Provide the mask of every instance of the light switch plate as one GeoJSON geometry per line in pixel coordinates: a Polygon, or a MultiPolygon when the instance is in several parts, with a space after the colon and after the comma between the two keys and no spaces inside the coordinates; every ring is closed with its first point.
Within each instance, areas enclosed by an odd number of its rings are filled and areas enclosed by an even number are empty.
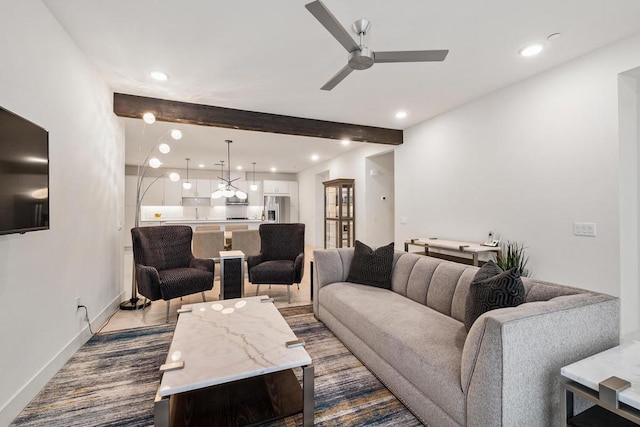
{"type": "Polygon", "coordinates": [[[574,235],[579,236],[584,236],[595,237],[597,234],[596,223],[589,223],[576,222],[574,225],[574,235]]]}

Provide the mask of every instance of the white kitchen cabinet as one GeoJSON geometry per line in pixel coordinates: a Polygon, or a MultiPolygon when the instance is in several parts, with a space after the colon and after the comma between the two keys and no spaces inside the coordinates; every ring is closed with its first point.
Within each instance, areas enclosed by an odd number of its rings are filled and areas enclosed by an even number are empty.
{"type": "Polygon", "coordinates": [[[256,181],[255,183],[258,188],[254,191],[251,190],[250,187],[253,183],[253,181],[247,181],[247,190],[249,205],[256,206],[263,206],[264,203],[263,198],[263,181],[256,181]]]}
{"type": "Polygon", "coordinates": [[[211,194],[211,180],[207,179],[196,179],[195,182],[197,188],[196,189],[196,197],[206,198],[210,198],[211,194]]]}
{"type": "Polygon", "coordinates": [[[266,196],[289,196],[289,181],[280,181],[265,180],[263,183],[263,194],[266,196]]]}
{"type": "Polygon", "coordinates": [[[169,178],[164,178],[164,199],[163,206],[182,206],[182,184],[180,181],[176,182],[171,181],[169,178]]]}
{"type": "Polygon", "coordinates": [[[164,199],[164,181],[162,178],[157,180],[153,177],[146,177],[142,179],[141,196],[144,194],[141,204],[147,206],[162,206],[164,199]]]}
{"type": "Polygon", "coordinates": [[[211,180],[207,179],[190,179],[191,188],[187,190],[183,188],[182,191],[182,197],[194,197],[207,198],[211,196],[211,180]]]}

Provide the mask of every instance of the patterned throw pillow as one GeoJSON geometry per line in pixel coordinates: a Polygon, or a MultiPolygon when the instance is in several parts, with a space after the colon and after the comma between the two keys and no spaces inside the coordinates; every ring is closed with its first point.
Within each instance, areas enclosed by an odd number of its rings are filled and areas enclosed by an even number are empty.
{"type": "Polygon", "coordinates": [[[368,285],[387,289],[391,289],[391,282],[394,248],[393,242],[388,245],[380,247],[374,251],[368,246],[360,241],[356,240],[355,245],[354,254],[348,274],[347,281],[355,283],[368,285]]]}
{"type": "Polygon", "coordinates": [[[493,261],[489,261],[480,268],[471,283],[466,303],[465,314],[465,327],[468,332],[476,319],[486,312],[494,309],[517,306],[521,304],[525,301],[525,290],[518,270],[515,268],[503,272],[493,261]]]}

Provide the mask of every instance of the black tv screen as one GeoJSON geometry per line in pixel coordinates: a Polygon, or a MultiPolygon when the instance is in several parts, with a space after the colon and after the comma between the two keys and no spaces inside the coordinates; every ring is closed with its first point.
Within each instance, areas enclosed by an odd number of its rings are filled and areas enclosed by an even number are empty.
{"type": "Polygon", "coordinates": [[[48,146],[48,132],[35,124],[7,110],[0,107],[0,234],[21,233],[32,231],[49,229],[49,169],[48,146]]]}

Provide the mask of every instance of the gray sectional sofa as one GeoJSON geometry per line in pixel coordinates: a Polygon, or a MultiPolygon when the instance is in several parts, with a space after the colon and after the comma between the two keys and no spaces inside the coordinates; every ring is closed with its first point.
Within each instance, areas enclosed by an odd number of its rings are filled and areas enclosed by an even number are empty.
{"type": "Polygon", "coordinates": [[[423,423],[434,427],[449,426],[489,427],[494,426],[550,426],[562,424],[564,411],[561,404],[560,367],[619,344],[619,300],[611,296],[560,285],[523,278],[527,302],[517,307],[489,311],[477,319],[467,334],[464,326],[465,304],[470,284],[478,268],[415,254],[396,252],[394,258],[391,290],[346,282],[354,248],[319,250],[314,251],[314,272],[313,307],[316,318],[323,322],[423,423]]]}

